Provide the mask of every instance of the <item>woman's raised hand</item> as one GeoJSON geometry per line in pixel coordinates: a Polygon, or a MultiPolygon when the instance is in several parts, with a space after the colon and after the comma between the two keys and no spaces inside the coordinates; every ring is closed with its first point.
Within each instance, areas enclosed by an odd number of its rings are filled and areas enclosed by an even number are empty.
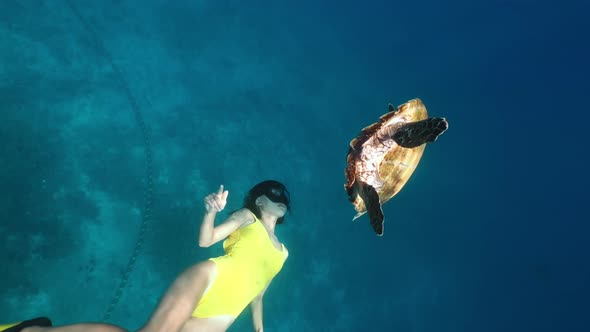
{"type": "Polygon", "coordinates": [[[217,212],[221,211],[225,208],[229,192],[226,190],[222,190],[224,189],[223,185],[220,185],[219,190],[216,192],[209,195],[205,197],[205,205],[207,212],[217,212]]]}

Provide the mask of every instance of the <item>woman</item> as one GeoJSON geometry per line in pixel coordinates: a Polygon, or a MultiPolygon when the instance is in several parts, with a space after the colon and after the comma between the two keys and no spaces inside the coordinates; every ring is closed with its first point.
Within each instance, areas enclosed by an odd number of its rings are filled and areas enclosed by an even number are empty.
{"type": "MultiPolygon", "coordinates": [[[[262,305],[263,295],[273,278],[281,269],[288,255],[287,249],[274,234],[275,226],[282,223],[286,212],[290,210],[290,197],[285,185],[271,179],[255,185],[246,196],[242,208],[230,214],[228,218],[218,226],[214,226],[215,215],[225,208],[228,195],[221,184],[218,191],[209,195],[205,199],[206,211],[200,228],[199,246],[208,247],[224,239],[223,245],[226,254],[197,264],[184,271],[171,285],[148,322],[137,332],[175,332],[226,331],[249,303],[251,307],[254,331],[263,332],[262,305]]],[[[40,319],[23,322],[4,331],[40,332],[44,331],[59,332],[119,332],[126,331],[116,326],[105,324],[78,324],[60,327],[44,327],[39,325],[51,325],[46,320],[40,319]]]]}

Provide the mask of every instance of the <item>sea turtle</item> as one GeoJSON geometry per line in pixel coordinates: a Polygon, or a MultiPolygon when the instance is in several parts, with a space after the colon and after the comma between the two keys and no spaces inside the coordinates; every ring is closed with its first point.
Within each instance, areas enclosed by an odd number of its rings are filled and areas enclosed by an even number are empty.
{"type": "Polygon", "coordinates": [[[368,211],[371,226],[379,236],[383,235],[383,224],[384,216],[381,206],[399,192],[411,176],[418,164],[425,148],[426,143],[434,142],[448,127],[447,119],[438,117],[428,118],[427,111],[421,100],[416,98],[403,104],[396,109],[392,104],[388,104],[389,112],[381,116],[377,122],[362,129],[360,135],[351,141],[347,159],[347,165],[345,172],[347,182],[344,186],[355,209],[358,213],[354,216],[353,221],[368,211]]]}

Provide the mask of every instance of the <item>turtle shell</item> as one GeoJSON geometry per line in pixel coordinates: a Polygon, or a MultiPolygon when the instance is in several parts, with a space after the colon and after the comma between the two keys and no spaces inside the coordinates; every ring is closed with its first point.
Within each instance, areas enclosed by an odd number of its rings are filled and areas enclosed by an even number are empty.
{"type": "Polygon", "coordinates": [[[428,112],[420,99],[414,99],[395,108],[389,103],[389,112],[381,116],[378,121],[362,129],[360,134],[355,138],[351,140],[347,158],[347,165],[345,172],[347,182],[345,186],[349,199],[353,204],[357,214],[353,220],[359,217],[366,212],[366,206],[359,194],[359,183],[364,183],[373,187],[378,194],[380,203],[383,204],[393,197],[404,187],[416,168],[423,154],[426,144],[411,148],[405,148],[397,144],[391,137],[403,124],[428,119],[428,112]]]}

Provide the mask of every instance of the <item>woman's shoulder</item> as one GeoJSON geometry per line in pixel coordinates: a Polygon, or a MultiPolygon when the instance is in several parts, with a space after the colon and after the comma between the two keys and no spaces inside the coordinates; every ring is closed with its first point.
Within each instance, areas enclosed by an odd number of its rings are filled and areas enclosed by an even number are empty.
{"type": "Polygon", "coordinates": [[[247,208],[242,208],[237,210],[232,213],[232,217],[240,220],[241,227],[247,226],[255,222],[256,221],[256,217],[252,211],[247,208]]]}

